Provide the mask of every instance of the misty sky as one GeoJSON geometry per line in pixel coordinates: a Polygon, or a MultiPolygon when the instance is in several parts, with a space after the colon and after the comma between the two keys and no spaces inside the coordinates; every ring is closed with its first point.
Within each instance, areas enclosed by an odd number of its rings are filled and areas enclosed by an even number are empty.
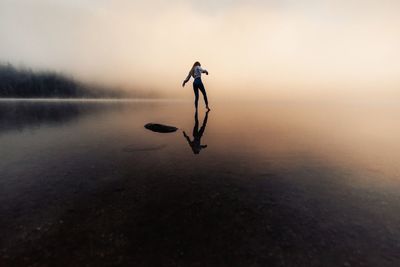
{"type": "Polygon", "coordinates": [[[65,72],[82,80],[134,88],[139,88],[169,93],[183,92],[180,84],[195,60],[199,60],[211,73],[206,79],[206,85],[211,93],[220,96],[229,92],[239,96],[254,94],[262,96],[341,92],[352,92],[396,90],[400,84],[400,2],[393,0],[265,0],[217,0],[187,1],[179,0],[115,1],[97,0],[0,0],[0,60],[18,65],[65,72]]]}

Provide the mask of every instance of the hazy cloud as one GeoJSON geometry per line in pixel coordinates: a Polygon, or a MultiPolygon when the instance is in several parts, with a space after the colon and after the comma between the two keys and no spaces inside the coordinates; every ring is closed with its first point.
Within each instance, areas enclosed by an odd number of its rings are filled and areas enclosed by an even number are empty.
{"type": "Polygon", "coordinates": [[[41,68],[54,69],[67,72],[84,79],[127,86],[138,86],[172,92],[178,92],[180,83],[194,60],[201,60],[212,74],[207,83],[221,93],[234,88],[238,95],[245,94],[249,90],[264,92],[278,87],[282,88],[297,87],[302,91],[320,88],[314,90],[327,90],[345,85],[349,88],[381,88],[383,84],[388,87],[398,86],[400,74],[400,19],[398,15],[400,10],[398,1],[384,0],[315,1],[311,0],[254,1],[234,0],[214,1],[152,0],[148,1],[48,0],[14,1],[0,0],[0,60],[41,68]]]}

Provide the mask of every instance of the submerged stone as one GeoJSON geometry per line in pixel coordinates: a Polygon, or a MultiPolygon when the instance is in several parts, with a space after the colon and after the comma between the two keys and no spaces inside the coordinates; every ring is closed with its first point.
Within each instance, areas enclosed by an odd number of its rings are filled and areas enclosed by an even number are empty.
{"type": "Polygon", "coordinates": [[[160,145],[150,145],[146,146],[134,145],[130,145],[124,148],[123,151],[125,152],[129,152],[154,151],[160,150],[166,147],[165,143],[160,145]]]}
{"type": "Polygon", "coordinates": [[[149,130],[156,132],[163,133],[169,133],[177,131],[178,128],[174,127],[175,126],[170,126],[161,124],[153,123],[149,123],[144,126],[144,127],[149,130]]]}

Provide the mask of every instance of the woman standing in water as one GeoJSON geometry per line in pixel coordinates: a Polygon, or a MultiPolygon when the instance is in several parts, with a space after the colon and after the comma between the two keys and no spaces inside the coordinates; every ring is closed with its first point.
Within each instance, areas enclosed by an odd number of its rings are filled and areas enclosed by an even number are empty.
{"type": "Polygon", "coordinates": [[[211,110],[210,109],[208,105],[208,101],[206,91],[201,79],[201,74],[204,73],[208,76],[208,71],[204,69],[201,68],[201,66],[200,62],[195,62],[193,66],[187,76],[182,85],[184,87],[185,85],[189,80],[191,76],[194,78],[193,84],[193,88],[195,96],[195,105],[196,111],[198,108],[199,88],[201,92],[202,92],[206,106],[207,110],[211,110]]]}

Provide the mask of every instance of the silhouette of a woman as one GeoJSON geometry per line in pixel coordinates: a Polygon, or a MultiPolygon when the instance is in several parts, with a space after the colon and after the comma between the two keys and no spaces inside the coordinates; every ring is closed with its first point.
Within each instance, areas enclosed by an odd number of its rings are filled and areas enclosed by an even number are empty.
{"type": "Polygon", "coordinates": [[[183,82],[182,86],[184,87],[186,83],[190,80],[190,76],[194,78],[193,84],[193,88],[195,96],[195,105],[196,111],[198,108],[199,90],[202,92],[206,106],[206,107],[209,111],[210,109],[208,105],[208,101],[206,91],[201,79],[201,74],[204,73],[208,76],[208,71],[204,69],[201,68],[201,66],[200,62],[195,62],[193,66],[189,72],[186,78],[183,82]]]}
{"type": "Polygon", "coordinates": [[[209,111],[206,112],[204,120],[200,130],[197,128],[199,127],[198,114],[197,110],[196,109],[195,116],[195,124],[193,130],[193,141],[191,141],[188,135],[187,135],[185,131],[183,131],[183,134],[191,148],[194,154],[199,154],[201,150],[202,149],[207,147],[207,145],[201,145],[201,139],[206,127],[207,122],[208,118],[208,113],[209,111]]]}

